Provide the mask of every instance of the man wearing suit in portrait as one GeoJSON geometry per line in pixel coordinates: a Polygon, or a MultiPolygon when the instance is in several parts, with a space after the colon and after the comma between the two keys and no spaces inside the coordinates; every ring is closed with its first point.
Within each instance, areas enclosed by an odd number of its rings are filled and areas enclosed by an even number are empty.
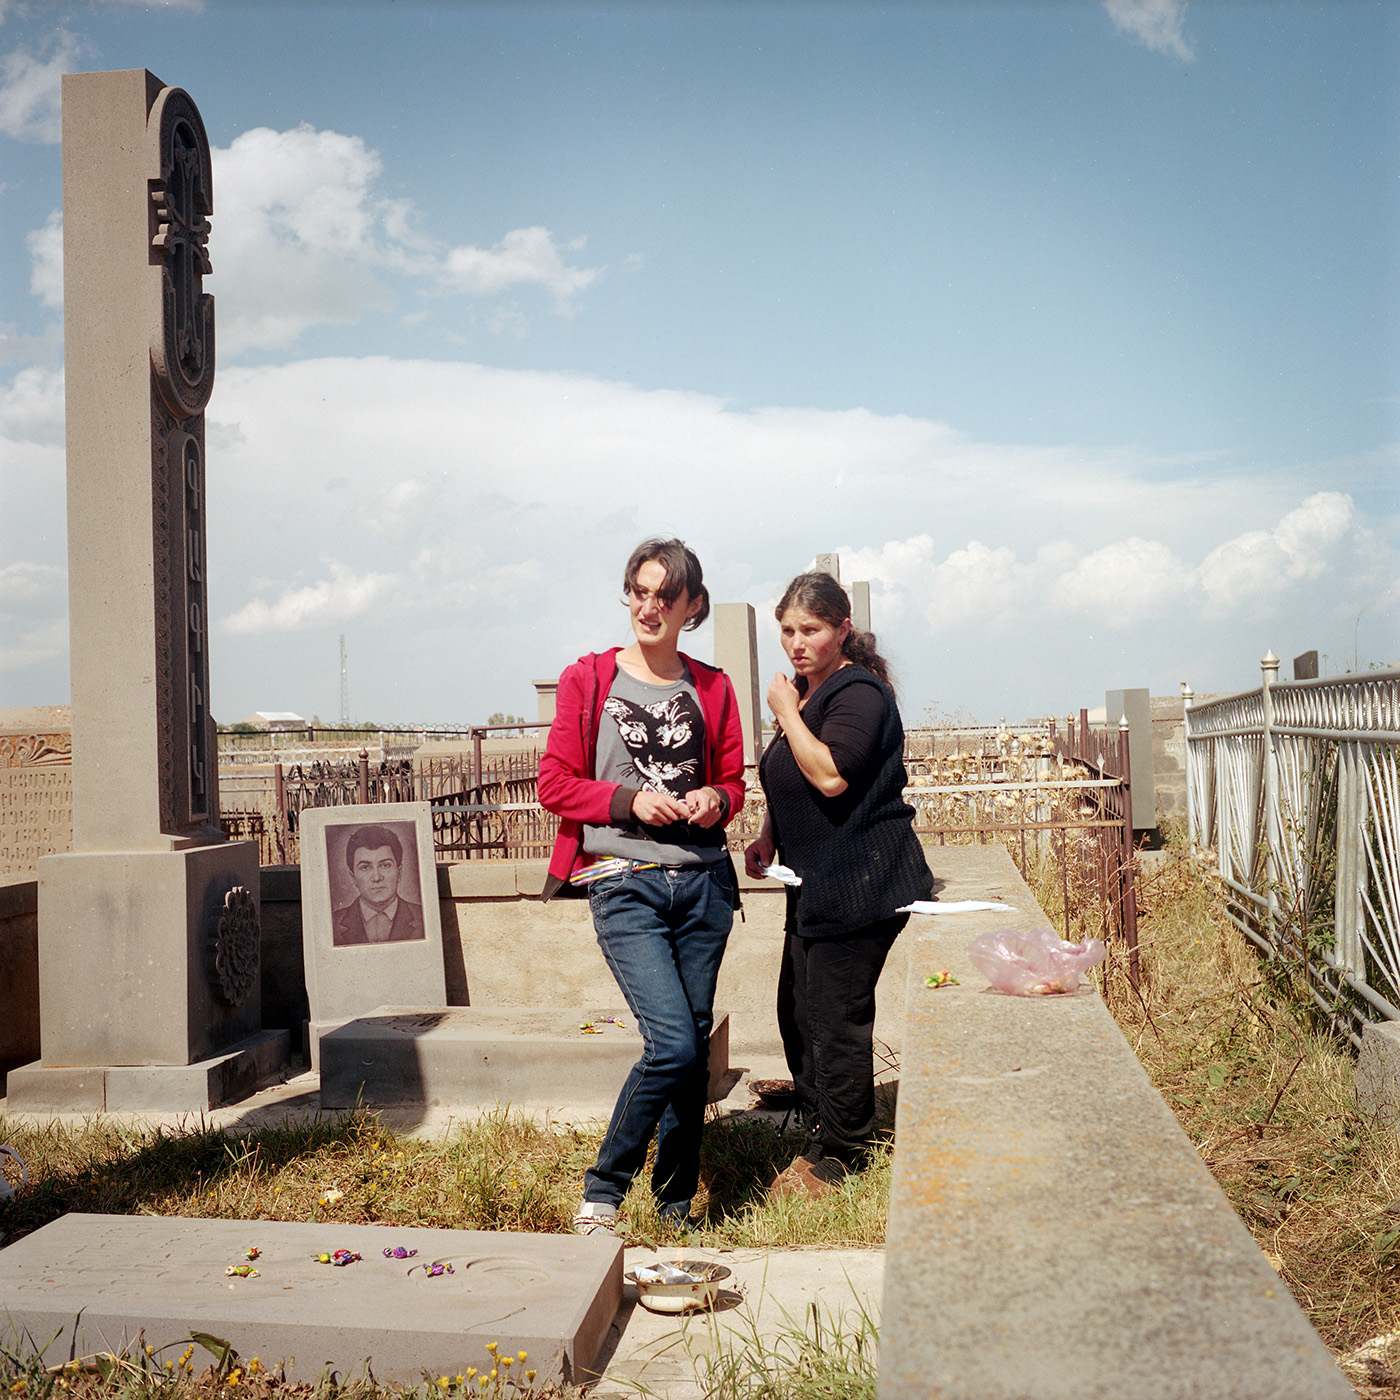
{"type": "Polygon", "coordinates": [[[398,889],[403,860],[402,842],[392,830],[381,826],[358,827],[351,835],[345,848],[345,859],[358,893],[356,900],[333,912],[333,946],[346,946],[415,940],[426,937],[421,905],[401,896],[398,889]]]}

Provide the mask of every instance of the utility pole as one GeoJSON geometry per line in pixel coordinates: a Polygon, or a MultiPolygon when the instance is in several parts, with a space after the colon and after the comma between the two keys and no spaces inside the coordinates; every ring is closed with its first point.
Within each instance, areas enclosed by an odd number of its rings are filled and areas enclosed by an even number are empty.
{"type": "Polygon", "coordinates": [[[348,728],[350,722],[349,717],[348,692],[348,676],[344,633],[339,636],[340,668],[340,724],[342,728],[348,728]]]}

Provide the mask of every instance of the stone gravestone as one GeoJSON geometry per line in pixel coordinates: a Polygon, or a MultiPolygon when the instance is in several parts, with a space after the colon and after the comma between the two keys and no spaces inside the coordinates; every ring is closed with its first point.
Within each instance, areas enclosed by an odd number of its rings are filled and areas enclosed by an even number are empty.
{"type": "Polygon", "coordinates": [[[34,875],[41,857],[72,849],[71,733],[66,709],[44,707],[27,711],[0,711],[0,877],[34,875]]]}
{"type": "Polygon", "coordinates": [[[746,766],[756,766],[761,755],[762,737],[762,710],[760,702],[755,611],[748,603],[722,603],[714,607],[714,664],[728,675],[734,687],[739,706],[746,766]]]}
{"type": "Polygon", "coordinates": [[[425,802],[333,806],[304,810],[300,815],[303,947],[309,1010],[308,1046],[313,1067],[319,1069],[320,1034],[387,1004],[440,1009],[448,1004],[430,806],[425,802]],[[386,928],[372,929],[376,910],[385,910],[386,928]]]}
{"type": "Polygon", "coordinates": [[[1116,745],[1121,717],[1127,717],[1129,730],[1130,791],[1134,831],[1150,830],[1157,826],[1154,766],[1152,747],[1150,695],[1147,687],[1107,691],[1105,698],[1105,730],[1108,741],[1116,745]]]}
{"type": "Polygon", "coordinates": [[[213,299],[203,289],[212,202],[210,152],[201,117],[188,95],[141,70],[63,76],[65,349],[72,715],[73,851],[39,860],[41,1060],[8,1076],[11,1110],[202,1109],[246,1093],[285,1058],[286,1032],[261,1032],[259,877],[257,843],[225,841],[219,828],[215,731],[210,712],[205,549],[205,411],[214,378],[213,299]]]}

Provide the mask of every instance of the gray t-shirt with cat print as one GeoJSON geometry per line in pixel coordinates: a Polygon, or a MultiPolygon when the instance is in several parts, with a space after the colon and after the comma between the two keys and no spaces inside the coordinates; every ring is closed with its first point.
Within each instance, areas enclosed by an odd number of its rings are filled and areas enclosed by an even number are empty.
{"type": "MultiPolygon", "coordinates": [[[[604,704],[596,749],[595,778],[635,788],[650,788],[683,801],[687,793],[704,785],[705,723],[700,701],[688,669],[678,681],[660,686],[642,682],[619,666],[604,704]]],[[[665,865],[701,864],[721,859],[726,849],[722,825],[703,829],[687,822],[650,826],[632,819],[621,825],[584,825],[584,850],[593,857],[618,856],[665,865]]]]}

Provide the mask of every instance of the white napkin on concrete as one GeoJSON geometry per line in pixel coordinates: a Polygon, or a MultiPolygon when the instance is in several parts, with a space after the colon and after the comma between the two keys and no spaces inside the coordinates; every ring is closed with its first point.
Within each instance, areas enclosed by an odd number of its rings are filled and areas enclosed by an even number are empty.
{"type": "Polygon", "coordinates": [[[1000,902],[966,901],[941,902],[921,900],[912,902],[896,911],[930,915],[938,915],[985,911],[1015,911],[1015,907],[1000,902]]]}

